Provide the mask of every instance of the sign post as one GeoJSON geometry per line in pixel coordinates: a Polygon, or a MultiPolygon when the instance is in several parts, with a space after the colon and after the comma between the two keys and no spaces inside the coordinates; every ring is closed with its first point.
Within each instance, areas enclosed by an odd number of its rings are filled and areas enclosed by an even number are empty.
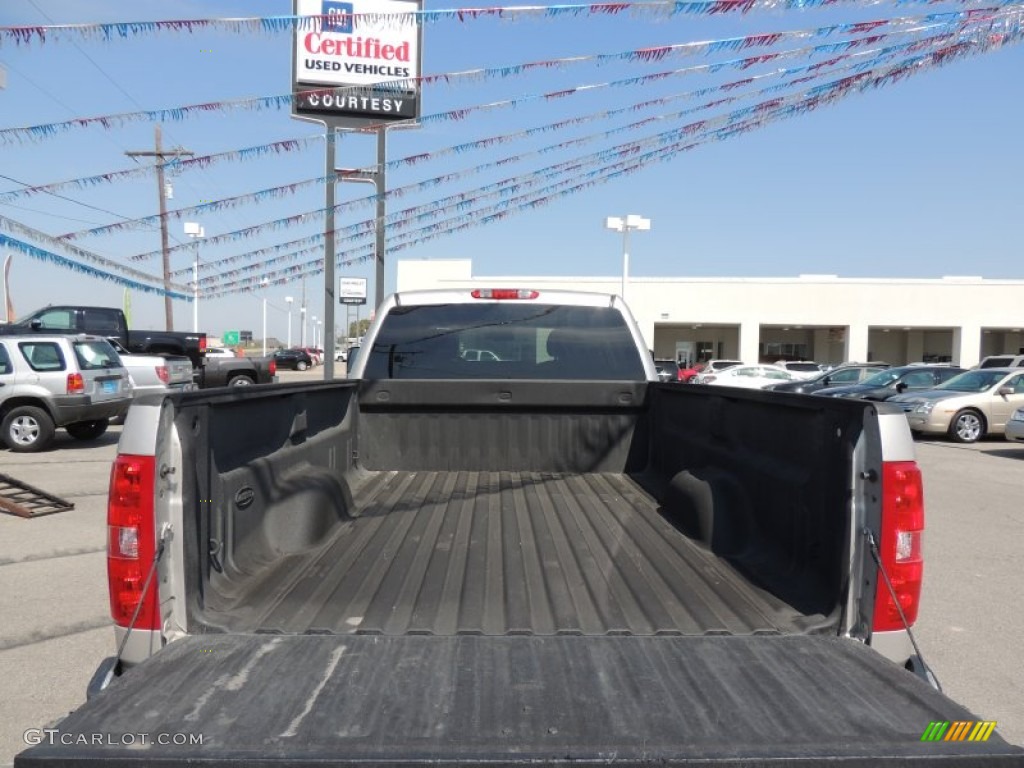
{"type": "MultiPolygon", "coordinates": [[[[323,123],[326,130],[326,177],[336,177],[335,146],[339,130],[357,130],[371,127],[382,134],[389,122],[418,119],[420,107],[420,77],[422,70],[422,25],[418,17],[403,20],[395,15],[422,10],[422,0],[293,0],[293,15],[309,17],[306,23],[296,23],[292,61],[293,118],[323,123]]],[[[334,233],[335,181],[326,184],[325,204],[324,307],[326,328],[335,327],[334,287],[336,258],[334,233]]],[[[325,345],[325,380],[334,378],[334,335],[332,330],[325,345]]],[[[378,196],[386,191],[378,188],[378,196]]]]}

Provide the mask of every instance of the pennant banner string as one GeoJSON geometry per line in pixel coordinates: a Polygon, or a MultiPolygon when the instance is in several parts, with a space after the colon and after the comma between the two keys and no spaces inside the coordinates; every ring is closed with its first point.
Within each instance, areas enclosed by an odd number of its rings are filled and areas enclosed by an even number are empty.
{"type": "MultiPolygon", "coordinates": [[[[481,216],[479,211],[464,215],[462,224],[449,228],[445,222],[425,227],[423,233],[406,233],[416,238],[405,245],[419,244],[443,233],[448,234],[473,226],[480,226],[498,221],[514,213],[537,208],[549,204],[553,200],[640,170],[650,162],[664,162],[709,140],[724,140],[775,121],[803,114],[836,101],[852,93],[883,87],[924,71],[931,67],[942,66],[966,56],[987,52],[1011,43],[1020,42],[1022,31],[1018,29],[977,43],[957,43],[939,51],[912,58],[874,74],[855,75],[829,84],[812,88],[804,99],[793,103],[766,108],[745,121],[719,129],[700,141],[690,139],[635,157],[630,166],[605,175],[599,170],[587,176],[583,182],[553,194],[536,193],[520,205],[510,206],[500,203],[492,209],[505,205],[504,209],[481,216]]],[[[215,297],[248,290],[266,280],[271,284],[287,283],[304,276],[322,271],[322,258],[313,262],[225,285],[220,292],[211,294],[215,297]]],[[[338,262],[341,267],[374,257],[372,253],[366,257],[338,262]]],[[[388,247],[390,252],[402,250],[402,244],[388,247]]]]}
{"type": "MultiPolygon", "coordinates": [[[[570,178],[545,188],[548,194],[562,186],[576,182],[581,176],[580,172],[589,162],[590,157],[605,158],[609,156],[627,159],[582,174],[583,179],[605,179],[608,173],[614,171],[610,179],[621,175],[624,164],[635,163],[636,154],[643,145],[672,143],[667,149],[660,147],[640,156],[643,160],[634,169],[642,167],[648,158],[659,158],[668,151],[678,154],[681,139],[690,149],[694,145],[693,135],[699,133],[706,137],[697,143],[708,141],[707,136],[725,138],[759,126],[771,120],[802,113],[834,101],[846,95],[899,80],[929,65],[938,65],[971,52],[970,48],[962,43],[944,50],[923,56],[916,56],[897,64],[833,81],[827,84],[816,86],[794,97],[766,101],[709,121],[702,121],[664,132],[646,140],[623,145],[586,157],[560,164],[562,173],[572,173],[570,178]],[[711,130],[713,126],[724,122],[733,124],[711,130]]],[[[509,208],[513,204],[508,197],[491,208],[467,212],[453,219],[476,221],[487,218],[491,213],[509,208]]],[[[453,220],[449,220],[415,230],[418,235],[444,230],[453,220]]],[[[257,264],[219,276],[233,277],[249,271],[258,271],[263,265],[257,264]]],[[[400,222],[396,229],[435,216],[441,211],[400,222]]],[[[502,194],[520,192],[533,184],[509,184],[502,194]]],[[[463,199],[455,208],[467,208],[483,197],[463,199]]],[[[368,231],[354,237],[369,235],[372,231],[372,219],[368,231]]],[[[264,270],[258,279],[275,274],[264,270]]],[[[1010,41],[1007,37],[995,44],[1001,45],[1010,41]]],[[[405,235],[397,234],[399,240],[405,235]]]]}
{"type": "MultiPolygon", "coordinates": [[[[463,209],[476,202],[508,194],[510,189],[515,190],[532,187],[565,173],[577,174],[589,165],[606,161],[609,156],[616,156],[625,151],[634,151],[654,141],[663,141],[665,136],[674,136],[679,131],[691,131],[698,127],[706,128],[716,121],[736,119],[728,115],[709,121],[703,121],[644,140],[633,142],[547,167],[530,173],[506,179],[465,192],[388,214],[383,219],[385,225],[397,230],[429,218],[434,218],[452,208],[463,209]]],[[[569,148],[637,129],[658,122],[674,120],[694,112],[735,102],[743,99],[775,93],[797,84],[804,84],[822,76],[831,76],[851,69],[850,65],[756,91],[746,92],[674,113],[652,117],[602,133],[576,138],[539,150],[538,154],[569,148]]],[[[376,219],[372,218],[354,224],[336,228],[334,234],[343,235],[342,242],[369,236],[375,231],[376,219]]],[[[286,249],[289,244],[213,260],[204,260],[203,267],[210,269],[252,258],[254,254],[279,253],[278,248],[286,249]]],[[[200,284],[208,284],[227,276],[232,276],[248,271],[257,271],[291,254],[287,254],[238,269],[209,276],[201,280],[200,284]]],[[[319,242],[324,236],[315,235],[292,243],[319,242]]],[[[192,268],[185,268],[171,274],[188,274],[192,268]]],[[[320,246],[314,246],[295,253],[307,253],[320,246]]],[[[740,110],[739,115],[746,114],[746,110],[740,110]]]]}
{"type": "MultiPolygon", "coordinates": [[[[414,165],[452,155],[490,147],[598,120],[610,119],[616,116],[670,103],[677,100],[702,97],[711,93],[731,91],[737,87],[765,78],[785,76],[804,71],[813,65],[806,65],[801,67],[776,70],[729,83],[637,103],[621,108],[588,114],[508,134],[493,136],[387,162],[384,167],[388,170],[414,165]]],[[[293,194],[312,185],[321,185],[338,179],[337,175],[313,178],[169,211],[167,215],[176,219],[233,208],[246,203],[258,203],[268,199],[276,199],[293,194]]],[[[155,214],[64,234],[58,238],[67,241],[79,239],[83,237],[147,227],[159,222],[160,215],[155,214]]],[[[876,66],[883,56],[890,56],[900,54],[905,46],[894,46],[883,50],[873,61],[849,65],[845,68],[876,66]]],[[[375,203],[377,195],[373,195],[345,204],[347,208],[375,203]]],[[[841,70],[819,71],[812,77],[824,77],[841,70]]],[[[928,38],[936,43],[948,40],[948,35],[928,38]]],[[[874,51],[864,51],[855,55],[870,54],[874,51]]],[[[369,169],[378,169],[376,164],[369,169]]],[[[738,97],[728,100],[735,102],[738,97]]]]}
{"type": "MultiPolygon", "coordinates": [[[[245,237],[250,237],[268,230],[275,230],[302,225],[321,219],[327,211],[325,207],[282,218],[206,238],[204,242],[207,246],[236,241],[245,237]]],[[[503,159],[473,168],[444,175],[385,193],[385,198],[397,197],[412,191],[418,191],[444,183],[494,167],[521,160],[526,157],[538,154],[542,151],[538,151],[503,159]]],[[[336,211],[375,201],[377,196],[373,195],[334,206],[336,211]]],[[[130,260],[139,261],[160,255],[160,249],[131,256],[130,260]]],[[[996,25],[994,22],[976,29],[972,28],[970,32],[976,34],[991,34],[996,25]]],[[[812,65],[808,65],[808,69],[834,63],[850,55],[841,54],[827,61],[812,65]]],[[[190,247],[190,244],[182,244],[168,249],[172,252],[190,247]]],[[[914,51],[914,44],[904,44],[904,48],[909,51],[914,51]]],[[[725,63],[751,62],[751,59],[740,59],[725,63]]],[[[690,70],[706,68],[707,64],[690,70]]],[[[759,60],[764,57],[754,57],[759,60]]]]}
{"type": "MultiPolygon", "coordinates": [[[[396,29],[422,26],[445,21],[469,22],[484,19],[511,21],[527,18],[541,19],[588,18],[629,15],[633,17],[658,16],[745,14],[760,10],[795,10],[838,5],[883,5],[883,0],[736,0],[649,0],[645,2],[623,2],[439,9],[389,13],[351,13],[342,15],[356,27],[368,25],[396,29]]],[[[284,15],[97,23],[0,26],[0,43],[29,44],[71,38],[111,42],[164,32],[193,34],[199,32],[214,31],[238,34],[255,33],[270,35],[303,31],[320,31],[325,23],[337,24],[337,17],[321,15],[284,15]]],[[[909,3],[931,4],[935,0],[891,0],[892,4],[903,6],[909,3]]],[[[972,0],[955,0],[961,4],[970,4],[972,0]]]]}
{"type": "Polygon", "coordinates": [[[191,301],[191,296],[133,280],[90,266],[1,233],[0,234],[0,245],[22,253],[34,259],[63,268],[71,270],[79,274],[97,278],[129,288],[143,292],[169,296],[176,299],[183,299],[191,301]]]}
{"type": "MultiPolygon", "coordinates": [[[[238,160],[243,161],[300,150],[324,141],[325,133],[314,136],[282,140],[235,150],[188,158],[184,160],[177,158],[163,165],[167,172],[177,172],[199,168],[206,168],[222,161],[238,160]]],[[[71,188],[86,189],[102,184],[149,176],[154,174],[159,164],[141,166],[40,185],[36,185],[0,193],[0,203],[13,201],[19,198],[71,188]]]]}
{"type": "MultiPolygon", "coordinates": [[[[761,80],[807,71],[809,64],[801,67],[777,70],[728,83],[636,103],[624,107],[587,114],[507,134],[493,136],[387,162],[384,167],[388,169],[417,165],[451,155],[461,155],[471,151],[495,146],[599,120],[604,120],[685,99],[699,98],[713,93],[733,91],[737,87],[761,80]]],[[[177,219],[234,208],[244,204],[285,197],[313,185],[321,185],[339,180],[339,174],[312,178],[169,211],[165,215],[177,219]]],[[[160,221],[161,215],[155,214],[59,235],[61,241],[77,240],[84,237],[141,228],[148,228],[160,221]]],[[[831,70],[819,70],[809,78],[822,78],[844,70],[876,65],[883,57],[897,55],[901,50],[882,49],[883,53],[868,61],[851,64],[831,70]]],[[[377,194],[341,204],[346,208],[376,203],[377,194]]],[[[750,94],[734,95],[720,103],[731,103],[750,94]]],[[[600,138],[611,134],[595,134],[590,138],[600,138]]],[[[790,83],[782,83],[777,88],[789,87],[790,83]]],[[[383,197],[394,196],[395,189],[383,197]]],[[[370,169],[379,168],[375,163],[370,169]]]]}
{"type": "MultiPolygon", "coordinates": [[[[725,68],[746,69],[762,61],[761,57],[748,57],[709,65],[701,65],[600,83],[582,85],[566,90],[528,95],[424,116],[419,122],[427,123],[462,120],[473,113],[505,108],[513,108],[533,100],[552,100],[599,89],[649,84],[671,77],[682,76],[703,72],[717,72],[725,68]]],[[[179,172],[199,168],[205,169],[224,161],[245,161],[304,149],[324,141],[325,133],[313,136],[288,139],[250,147],[184,159],[176,158],[164,166],[168,171],[179,172]]],[[[0,193],[0,202],[9,202],[21,197],[73,188],[86,189],[97,185],[150,175],[156,170],[154,164],[25,188],[0,193]]],[[[948,33],[896,45],[887,50],[907,49],[920,45],[938,45],[948,40],[948,33]]],[[[388,162],[384,168],[391,169],[431,158],[431,154],[427,153],[388,162]]],[[[804,47],[780,52],[774,58],[781,59],[813,54],[815,49],[804,47]]],[[[844,58],[861,56],[872,51],[843,54],[844,58]]],[[[966,20],[960,28],[966,28],[972,23],[966,20]]]]}
{"type": "MultiPolygon", "coordinates": [[[[116,262],[86,249],[64,243],[43,232],[9,218],[0,215],[0,230],[6,230],[18,235],[59,249],[63,249],[77,258],[120,273],[139,281],[162,282],[162,278],[116,262]]],[[[184,285],[172,285],[171,287],[186,290],[184,285]]],[[[65,257],[61,258],[73,263],[72,259],[65,257]]]]}
{"type": "MultiPolygon", "coordinates": [[[[558,68],[581,63],[607,63],[612,61],[647,63],[671,57],[772,46],[785,39],[802,39],[833,36],[841,27],[859,29],[858,23],[819,28],[665,46],[607,54],[595,54],[538,61],[519,64],[426,75],[377,83],[371,86],[355,85],[310,90],[305,93],[331,97],[358,94],[403,93],[416,90],[417,86],[450,83],[454,80],[480,81],[495,78],[516,77],[531,71],[558,68]]],[[[199,114],[222,113],[238,110],[260,111],[290,107],[296,95],[284,94],[210,102],[153,110],[144,110],[81,118],[31,126],[0,129],[0,143],[51,138],[73,129],[100,125],[106,128],[142,121],[177,122],[199,114]]],[[[942,20],[927,22],[925,17],[910,17],[894,20],[896,31],[876,34],[859,40],[854,38],[814,47],[813,52],[833,53],[845,48],[874,43],[889,37],[912,34],[949,24],[948,14],[937,14],[942,20]],[[908,23],[924,26],[904,28],[908,23]]],[[[982,12],[963,12],[968,16],[990,16],[994,12],[987,10],[982,12]]],[[[1005,7],[1020,10],[1020,5],[1005,7]]]]}

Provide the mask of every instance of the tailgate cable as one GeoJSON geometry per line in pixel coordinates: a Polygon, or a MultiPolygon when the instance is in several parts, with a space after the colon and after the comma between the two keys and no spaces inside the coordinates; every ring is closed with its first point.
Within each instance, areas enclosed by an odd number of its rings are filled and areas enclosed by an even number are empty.
{"type": "Polygon", "coordinates": [[[942,693],[942,687],[929,665],[925,662],[922,651],[918,645],[910,625],[907,620],[901,604],[898,599],[889,576],[882,561],[874,534],[868,527],[862,528],[862,534],[867,538],[871,554],[877,566],[909,637],[910,641],[925,674],[926,680],[933,684],[938,691],[942,693]]]}
{"type": "Polygon", "coordinates": [[[165,550],[165,544],[173,529],[171,525],[165,524],[161,530],[161,534],[152,564],[143,586],[141,595],[117,651],[114,662],[113,669],[119,669],[120,661],[128,640],[140,613],[156,572],[157,567],[165,550]]]}

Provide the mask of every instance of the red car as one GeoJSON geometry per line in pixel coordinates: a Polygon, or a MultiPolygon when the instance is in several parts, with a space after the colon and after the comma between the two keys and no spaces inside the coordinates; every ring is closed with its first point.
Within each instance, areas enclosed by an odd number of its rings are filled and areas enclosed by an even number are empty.
{"type": "Polygon", "coordinates": [[[689,368],[681,369],[679,376],[681,382],[688,383],[692,382],[693,378],[705,368],[705,363],[696,363],[689,368]]]}
{"type": "Polygon", "coordinates": [[[321,365],[323,361],[322,355],[321,351],[315,348],[302,348],[310,357],[312,360],[314,365],[321,365]]]}

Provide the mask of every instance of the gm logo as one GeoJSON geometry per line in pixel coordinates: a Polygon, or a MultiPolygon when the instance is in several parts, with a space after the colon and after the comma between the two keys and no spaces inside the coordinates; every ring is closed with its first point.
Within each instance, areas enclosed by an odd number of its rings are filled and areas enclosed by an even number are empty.
{"type": "Polygon", "coordinates": [[[325,18],[323,22],[323,32],[329,32],[351,34],[353,30],[353,2],[340,2],[333,0],[324,0],[322,7],[322,14],[325,18]]]}
{"type": "Polygon", "coordinates": [[[997,725],[997,721],[983,721],[979,722],[971,721],[932,721],[921,736],[921,741],[987,741],[997,725]]]}

